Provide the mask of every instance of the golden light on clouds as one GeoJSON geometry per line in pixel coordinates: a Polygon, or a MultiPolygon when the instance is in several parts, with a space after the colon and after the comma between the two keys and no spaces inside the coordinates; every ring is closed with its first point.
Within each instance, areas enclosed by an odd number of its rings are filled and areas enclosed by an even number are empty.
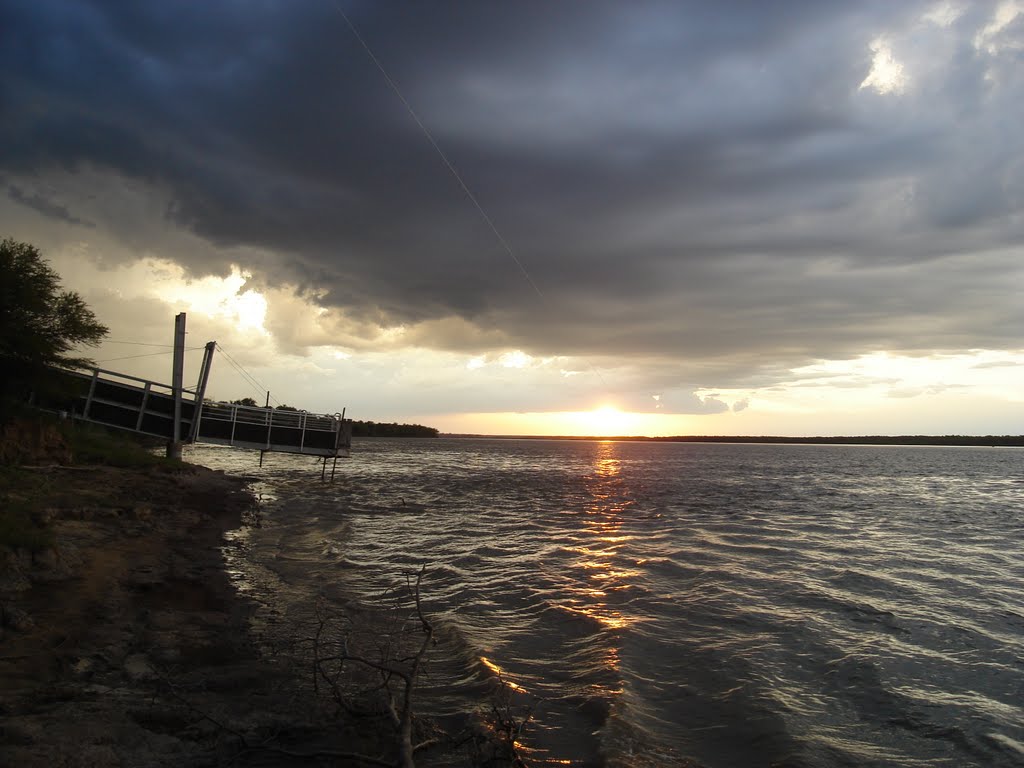
{"type": "Polygon", "coordinates": [[[611,406],[601,406],[592,410],[580,411],[542,412],[455,413],[434,416],[432,422],[444,431],[458,433],[514,435],[610,437],[643,435],[654,436],[693,434],[700,428],[700,416],[626,412],[611,406]]]}
{"type": "MultiPolygon", "coordinates": [[[[371,322],[358,325],[288,286],[256,289],[242,266],[217,276],[196,277],[169,260],[153,256],[111,267],[73,249],[55,253],[54,264],[69,285],[77,286],[111,330],[110,340],[163,345],[169,344],[174,313],[187,311],[192,346],[214,339],[281,399],[312,410],[337,410],[339,402],[352,407],[361,419],[414,421],[452,433],[512,435],[616,437],[621,436],[972,433],[1004,433],[1019,417],[1024,399],[1019,383],[1024,364],[1024,350],[976,350],[955,354],[910,355],[879,351],[848,359],[822,360],[795,368],[760,387],[671,390],[645,382],[635,369],[600,359],[600,380],[581,359],[561,356],[546,357],[505,345],[478,346],[471,352],[430,350],[404,326],[385,328],[371,322]],[[726,406],[716,412],[699,408],[710,398],[726,406]],[[942,427],[936,427],[935,413],[943,414],[942,427]]],[[[129,374],[163,380],[170,374],[160,346],[153,349],[111,343],[89,352],[95,360],[129,374]]],[[[228,364],[215,368],[212,396],[230,398],[255,394],[228,364]]]]}

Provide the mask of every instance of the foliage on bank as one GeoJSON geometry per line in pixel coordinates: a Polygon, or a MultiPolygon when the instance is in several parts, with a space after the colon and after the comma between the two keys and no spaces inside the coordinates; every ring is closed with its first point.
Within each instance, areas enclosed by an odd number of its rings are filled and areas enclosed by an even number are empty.
{"type": "Polygon", "coordinates": [[[0,418],[8,413],[13,403],[23,400],[30,393],[52,385],[50,372],[53,367],[73,368],[91,365],[90,359],[70,353],[78,347],[97,345],[108,332],[77,293],[62,289],[59,275],[49,265],[35,246],[8,238],[0,241],[0,368],[4,372],[0,382],[0,418]]]}
{"type": "Polygon", "coordinates": [[[372,421],[353,421],[353,437],[401,437],[434,438],[438,437],[439,429],[416,424],[380,423],[372,421]]]}
{"type": "Polygon", "coordinates": [[[0,426],[0,546],[37,552],[52,546],[53,536],[47,524],[46,506],[56,490],[52,476],[39,470],[49,465],[102,466],[127,469],[172,472],[180,470],[186,465],[179,460],[168,459],[151,451],[147,442],[127,433],[115,432],[99,426],[58,420],[48,414],[30,413],[9,419],[0,426]]]}

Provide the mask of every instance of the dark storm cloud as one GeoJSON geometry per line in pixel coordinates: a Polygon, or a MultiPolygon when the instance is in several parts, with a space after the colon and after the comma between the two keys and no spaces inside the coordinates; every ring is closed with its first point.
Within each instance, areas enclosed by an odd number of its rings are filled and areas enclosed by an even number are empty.
{"type": "MultiPolygon", "coordinates": [[[[758,2],[704,3],[344,3],[345,10],[547,297],[536,296],[329,0],[251,3],[7,2],[0,14],[0,170],[16,179],[89,169],[137,181],[168,196],[167,218],[219,246],[253,246],[268,255],[256,280],[287,280],[318,292],[352,318],[396,325],[460,316],[481,330],[419,342],[466,349],[495,334],[535,354],[617,355],[650,358],[680,379],[729,382],[815,358],[873,351],[1019,346],[1020,309],[1005,285],[1020,270],[1011,253],[1022,235],[1024,81],[1012,58],[1022,36],[1019,22],[978,45],[996,4],[974,3],[947,29],[921,19],[934,3],[758,2]],[[858,88],[872,67],[872,41],[891,39],[912,80],[903,94],[858,88]]],[[[223,269],[206,251],[191,269],[223,269]]],[[[21,203],[45,202],[19,191],[21,203]]]]}
{"type": "Polygon", "coordinates": [[[7,192],[10,199],[44,215],[67,223],[90,227],[95,225],[91,222],[87,222],[72,215],[66,207],[38,193],[28,193],[14,185],[9,185],[7,192]]]}

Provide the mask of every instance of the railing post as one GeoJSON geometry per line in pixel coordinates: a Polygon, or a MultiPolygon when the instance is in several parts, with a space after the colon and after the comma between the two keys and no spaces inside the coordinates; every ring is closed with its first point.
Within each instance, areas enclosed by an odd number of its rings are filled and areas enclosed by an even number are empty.
{"type": "Polygon", "coordinates": [[[167,458],[180,459],[182,454],[181,435],[181,414],[185,337],[186,313],[182,312],[175,316],[175,327],[172,374],[172,390],[174,401],[173,414],[172,437],[167,447],[167,458]]]}
{"type": "Polygon", "coordinates": [[[82,417],[84,419],[89,419],[89,413],[92,401],[95,391],[97,380],[99,376],[99,368],[94,368],[86,401],[82,417]]]}
{"type": "Polygon", "coordinates": [[[151,388],[151,382],[147,381],[144,388],[142,400],[140,407],[135,429],[137,431],[141,430],[151,388]]]}

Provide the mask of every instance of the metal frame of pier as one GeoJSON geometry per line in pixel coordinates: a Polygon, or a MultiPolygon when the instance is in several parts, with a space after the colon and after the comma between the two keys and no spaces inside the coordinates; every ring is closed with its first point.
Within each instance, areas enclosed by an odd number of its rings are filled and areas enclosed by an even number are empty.
{"type": "Polygon", "coordinates": [[[333,480],[337,459],[350,457],[352,421],[344,418],[344,414],[315,414],[304,411],[255,407],[206,401],[204,396],[212,364],[215,342],[206,345],[198,382],[193,390],[182,386],[184,334],[184,312],[175,317],[175,357],[171,385],[99,368],[57,371],[64,384],[65,395],[47,397],[35,404],[45,410],[68,412],[73,418],[168,440],[168,456],[180,458],[181,443],[206,443],[260,450],[260,464],[266,451],[318,456],[323,462],[322,479],[325,474],[328,459],[334,459],[331,475],[333,480]]]}
{"type": "MultiPolygon", "coordinates": [[[[340,414],[323,414],[202,401],[194,390],[184,389],[180,404],[180,433],[187,442],[210,443],[257,450],[342,458],[350,457],[352,422],[340,414]]],[[[72,399],[69,405],[74,418],[169,440],[174,436],[175,397],[172,386],[108,370],[93,368],[86,372],[64,370],[59,373],[71,387],[72,399]]]]}

